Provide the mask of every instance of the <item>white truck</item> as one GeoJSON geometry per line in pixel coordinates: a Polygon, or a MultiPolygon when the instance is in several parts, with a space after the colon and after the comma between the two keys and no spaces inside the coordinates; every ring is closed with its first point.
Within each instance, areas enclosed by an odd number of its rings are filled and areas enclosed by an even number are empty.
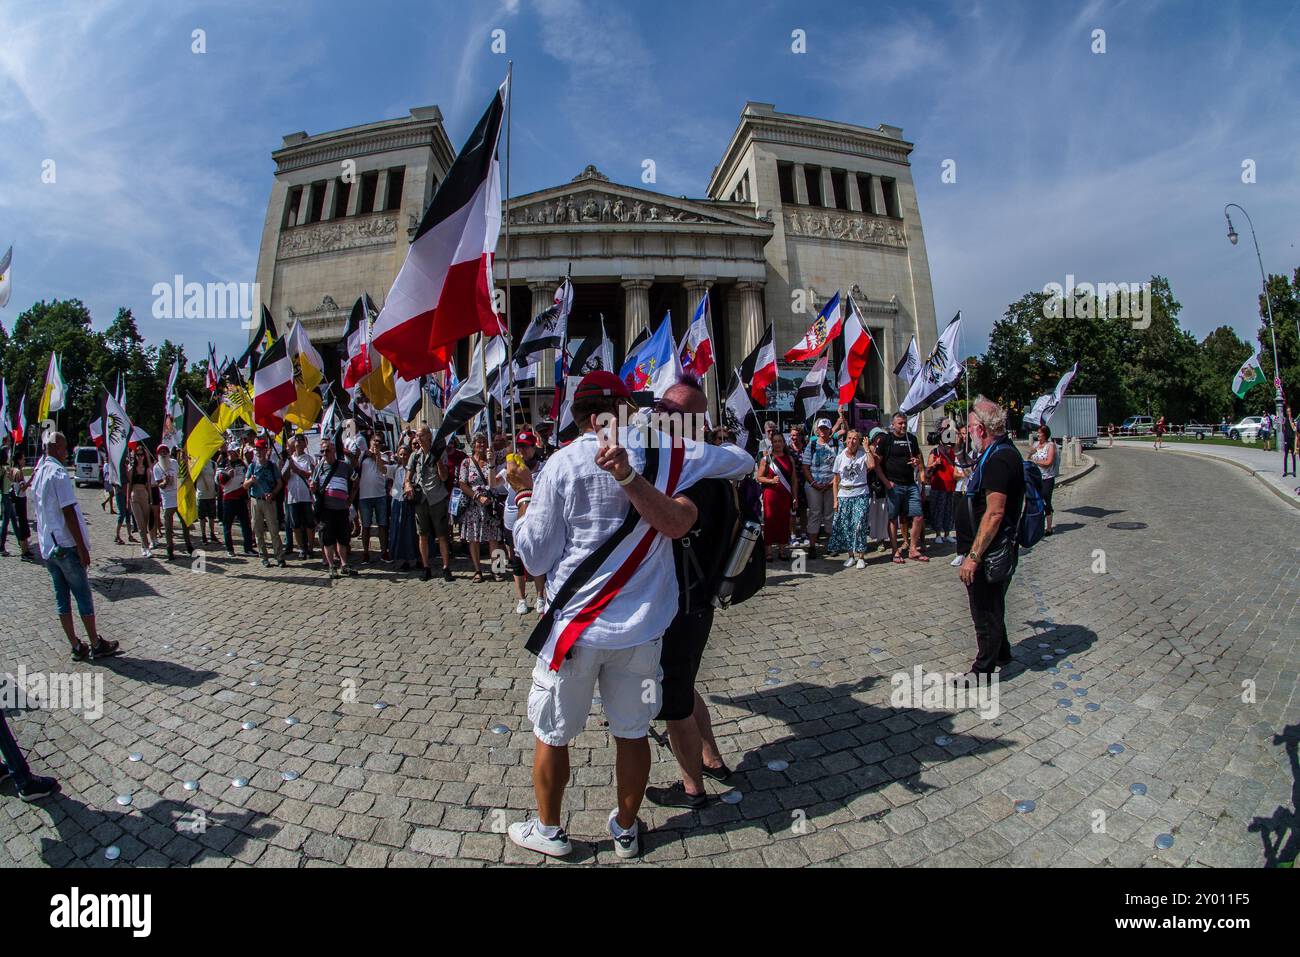
{"type": "Polygon", "coordinates": [[[1095,395],[1066,395],[1063,401],[1046,421],[1053,439],[1063,441],[1068,438],[1079,438],[1083,447],[1087,448],[1096,447],[1098,436],[1097,400],[1095,395]]]}

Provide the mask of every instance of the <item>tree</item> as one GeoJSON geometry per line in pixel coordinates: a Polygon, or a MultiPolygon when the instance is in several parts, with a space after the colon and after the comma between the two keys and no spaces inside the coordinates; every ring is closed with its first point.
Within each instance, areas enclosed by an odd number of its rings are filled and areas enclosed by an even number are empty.
{"type": "Polygon", "coordinates": [[[1216,423],[1225,417],[1234,422],[1245,414],[1246,403],[1231,392],[1231,385],[1236,374],[1251,353],[1251,346],[1240,339],[1231,327],[1224,325],[1211,332],[1199,345],[1200,371],[1195,384],[1196,399],[1203,422],[1216,423]]]}

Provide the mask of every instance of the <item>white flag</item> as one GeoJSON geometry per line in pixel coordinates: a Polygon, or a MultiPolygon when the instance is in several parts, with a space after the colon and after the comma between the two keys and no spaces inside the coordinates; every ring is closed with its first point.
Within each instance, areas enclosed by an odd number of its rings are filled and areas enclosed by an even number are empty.
{"type": "Polygon", "coordinates": [[[0,307],[6,306],[10,298],[12,285],[11,278],[12,245],[0,260],[0,307]]]}
{"type": "Polygon", "coordinates": [[[955,385],[960,379],[964,369],[960,351],[960,336],[961,316],[959,311],[941,334],[934,348],[917,373],[900,408],[901,412],[907,416],[923,411],[948,400],[955,396],[955,385]]]}

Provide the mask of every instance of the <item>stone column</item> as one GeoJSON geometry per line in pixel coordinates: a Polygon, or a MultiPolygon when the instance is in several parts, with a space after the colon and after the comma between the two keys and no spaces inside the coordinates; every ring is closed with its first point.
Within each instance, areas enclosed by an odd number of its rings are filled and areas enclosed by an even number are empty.
{"type": "MultiPolygon", "coordinates": [[[[551,306],[554,300],[555,283],[543,281],[528,283],[531,294],[532,308],[528,318],[529,322],[543,311],[551,306]]],[[[555,363],[555,350],[543,350],[540,358],[536,384],[541,389],[553,389],[555,385],[554,367],[555,363]]],[[[552,415],[559,414],[557,408],[552,415]]]]}
{"type": "Polygon", "coordinates": [[[862,199],[859,192],[857,174],[853,171],[846,171],[846,184],[847,200],[850,211],[859,212],[863,211],[862,199]]]}
{"type": "Polygon", "coordinates": [[[736,283],[736,289],[740,296],[741,352],[736,358],[736,366],[755,349],[765,329],[764,308],[764,283],[757,281],[744,281],[736,283]]]}
{"type": "Polygon", "coordinates": [[[358,170],[353,176],[353,181],[350,185],[350,189],[346,213],[349,218],[358,214],[362,190],[361,181],[362,173],[358,170]]]}
{"type": "Polygon", "coordinates": [[[379,171],[374,201],[374,211],[382,211],[385,205],[389,174],[387,169],[383,169],[379,171]]]}
{"type": "Polygon", "coordinates": [[[872,175],[871,180],[871,186],[873,197],[872,201],[874,210],[877,215],[884,216],[887,212],[887,208],[884,201],[884,196],[882,184],[880,177],[872,175]]]}
{"type": "Polygon", "coordinates": [[[835,208],[835,200],[830,168],[823,166],[820,170],[820,174],[822,198],[822,206],[826,208],[835,208]]]}
{"type": "Polygon", "coordinates": [[[621,283],[625,293],[625,310],[623,336],[623,356],[626,357],[626,351],[638,334],[649,327],[649,311],[648,292],[652,281],[648,278],[624,278],[621,283]]]}
{"type": "MultiPolygon", "coordinates": [[[[712,318],[712,301],[707,316],[708,333],[712,344],[715,365],[704,375],[704,383],[710,417],[710,421],[716,424],[720,421],[718,414],[718,372],[716,364],[718,351],[712,318]]],[[[700,301],[709,291],[714,282],[713,278],[687,278],[684,283],[687,296],[687,331],[700,301]]]]}
{"type": "Polygon", "coordinates": [[[807,205],[809,201],[805,171],[805,166],[801,163],[795,163],[793,167],[794,191],[795,199],[796,203],[807,205]]]}
{"type": "Polygon", "coordinates": [[[295,224],[302,225],[307,223],[310,210],[310,206],[312,190],[312,183],[303,184],[295,224]]]}
{"type": "Polygon", "coordinates": [[[325,221],[333,218],[333,210],[335,199],[337,184],[337,178],[332,178],[326,181],[321,219],[325,221]]]}

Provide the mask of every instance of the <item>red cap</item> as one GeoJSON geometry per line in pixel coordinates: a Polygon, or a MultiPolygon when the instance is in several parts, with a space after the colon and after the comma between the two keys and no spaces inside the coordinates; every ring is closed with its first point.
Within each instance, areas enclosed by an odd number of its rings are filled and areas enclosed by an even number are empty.
{"type": "Polygon", "coordinates": [[[162,455],[165,452],[170,453],[169,447],[165,444],[160,444],[156,449],[156,454],[162,455]]]}
{"type": "Polygon", "coordinates": [[[254,447],[258,449],[265,449],[269,447],[268,441],[264,438],[257,438],[254,443],[254,447]]]}
{"type": "Polygon", "coordinates": [[[604,370],[596,370],[584,376],[577,388],[574,396],[575,400],[604,396],[627,400],[631,400],[631,393],[625,382],[614,373],[604,370]]]}
{"type": "Polygon", "coordinates": [[[537,438],[533,432],[526,430],[519,433],[516,440],[518,445],[524,445],[536,447],[539,443],[537,438]]]}

